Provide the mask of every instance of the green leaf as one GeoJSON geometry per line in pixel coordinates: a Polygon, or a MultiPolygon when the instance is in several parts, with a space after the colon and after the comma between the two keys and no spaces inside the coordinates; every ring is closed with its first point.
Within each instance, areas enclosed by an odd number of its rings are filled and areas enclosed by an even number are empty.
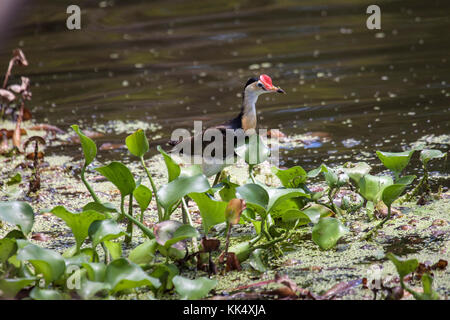
{"type": "Polygon", "coordinates": [[[92,222],[88,230],[88,234],[92,242],[94,248],[102,242],[112,240],[126,235],[126,234],[115,221],[109,219],[105,220],[99,220],[92,222]]]}
{"type": "Polygon", "coordinates": [[[70,212],[62,206],[57,206],[51,210],[51,213],[65,221],[67,225],[72,231],[76,240],[77,248],[76,246],[78,252],[82,244],[88,235],[88,230],[91,223],[97,220],[101,220],[106,219],[104,215],[98,212],[92,210],[84,211],[80,213],[72,213],[70,212]]]}
{"type": "Polygon", "coordinates": [[[151,239],[144,242],[133,249],[129,254],[128,259],[133,262],[137,264],[146,264],[150,263],[154,260],[157,247],[157,243],[155,239],[151,239]]]}
{"type": "Polygon", "coordinates": [[[270,155],[270,150],[264,143],[261,138],[257,133],[253,135],[249,136],[248,142],[245,143],[235,148],[235,153],[240,157],[244,159],[247,164],[255,165],[261,163],[268,159],[270,155]]]}
{"type": "Polygon", "coordinates": [[[361,195],[367,200],[376,203],[380,200],[381,194],[384,188],[388,186],[393,184],[393,179],[388,176],[375,176],[367,174],[361,178],[359,184],[359,190],[361,195]]]}
{"type": "Polygon", "coordinates": [[[95,170],[102,174],[105,178],[111,182],[118,188],[120,192],[122,197],[124,197],[127,195],[132,194],[136,187],[136,184],[133,176],[130,170],[124,165],[122,163],[113,161],[109,165],[97,168],[95,170]]]}
{"type": "Polygon", "coordinates": [[[303,189],[299,188],[286,189],[282,188],[267,188],[266,190],[269,196],[269,201],[267,205],[267,213],[271,213],[272,209],[276,208],[278,204],[292,198],[304,197],[305,198],[310,198],[310,195],[306,194],[303,189]]]}
{"type": "Polygon", "coordinates": [[[395,266],[400,277],[402,279],[407,275],[412,272],[416,270],[419,264],[418,260],[416,259],[410,259],[408,260],[402,259],[398,257],[391,253],[387,253],[386,256],[395,266]]]}
{"type": "Polygon", "coordinates": [[[210,187],[209,183],[206,177],[202,174],[189,177],[185,176],[181,176],[169,183],[160,188],[158,192],[158,197],[161,204],[166,211],[179,200],[183,197],[192,192],[201,193],[208,191],[210,187]]]}
{"type": "Polygon", "coordinates": [[[323,164],[317,168],[312,170],[307,173],[308,177],[312,178],[317,176],[321,173],[324,172],[328,172],[328,168],[323,164]]]}
{"type": "Polygon", "coordinates": [[[209,230],[214,226],[221,223],[225,222],[225,218],[224,213],[228,202],[219,201],[212,199],[204,193],[190,193],[189,196],[197,205],[199,209],[202,219],[202,223],[205,234],[208,234],[209,230]]]}
{"type": "Polygon", "coordinates": [[[103,203],[103,204],[96,202],[89,202],[89,203],[85,205],[82,209],[82,211],[87,211],[91,210],[96,211],[100,213],[102,213],[108,216],[111,213],[117,213],[117,209],[115,209],[113,205],[109,203],[103,203]]]}
{"type": "Polygon", "coordinates": [[[371,171],[371,166],[364,162],[359,162],[355,164],[348,162],[343,165],[343,170],[349,177],[351,179],[357,184],[359,184],[360,179],[371,171]]]}
{"type": "Polygon", "coordinates": [[[30,293],[30,297],[34,300],[65,300],[66,297],[60,291],[51,289],[42,289],[38,287],[34,287],[31,291],[30,293]]]}
{"type": "Polygon", "coordinates": [[[305,225],[311,222],[311,220],[307,214],[302,211],[298,210],[288,210],[281,215],[282,222],[288,224],[287,228],[292,228],[297,221],[297,226],[305,225]]]}
{"type": "Polygon", "coordinates": [[[349,231],[343,226],[339,219],[328,217],[326,218],[321,218],[317,224],[313,227],[312,234],[312,239],[321,249],[326,250],[334,247],[339,239],[349,231]]]}
{"type": "Polygon", "coordinates": [[[437,292],[434,291],[432,287],[433,279],[433,278],[430,274],[426,273],[424,274],[423,274],[421,279],[422,281],[423,293],[418,293],[413,296],[417,299],[422,300],[439,300],[440,298],[437,292]]]}
{"type": "Polygon", "coordinates": [[[48,249],[42,248],[36,245],[32,244],[28,244],[18,251],[17,258],[20,261],[28,261],[34,266],[35,270],[35,274],[43,274],[45,280],[47,284],[53,281],[60,279],[64,274],[66,268],[64,259],[60,254],[54,251],[48,249]]]}
{"type": "Polygon", "coordinates": [[[329,217],[335,213],[325,206],[318,204],[313,204],[307,208],[302,210],[310,219],[312,223],[317,224],[321,218],[329,217]]]}
{"type": "Polygon", "coordinates": [[[18,248],[16,242],[14,238],[2,238],[4,239],[0,239],[0,264],[3,263],[8,260],[11,256],[15,254],[18,248]]]}
{"type": "Polygon", "coordinates": [[[428,162],[433,159],[439,159],[445,157],[447,153],[444,153],[439,150],[433,149],[424,149],[426,150],[422,150],[420,154],[420,160],[424,163],[422,164],[427,165],[428,162]]]}
{"type": "Polygon", "coordinates": [[[83,166],[87,167],[95,158],[97,153],[97,149],[96,145],[94,141],[83,134],[79,129],[78,125],[71,125],[72,129],[76,132],[79,137],[84,155],[85,159],[85,165],[83,166]]]}
{"type": "Polygon", "coordinates": [[[21,174],[20,173],[16,173],[15,175],[8,180],[6,184],[9,186],[20,183],[22,180],[21,174]]]}
{"type": "Polygon", "coordinates": [[[110,241],[106,240],[108,241],[104,241],[104,245],[105,245],[113,260],[118,259],[122,257],[122,247],[121,242],[116,242],[110,241]]]}
{"type": "Polygon", "coordinates": [[[261,249],[256,249],[251,253],[249,263],[252,268],[262,273],[267,271],[268,270],[261,257],[264,251],[261,249]]]}
{"type": "Polygon", "coordinates": [[[137,157],[141,158],[142,157],[148,152],[149,148],[149,144],[144,131],[141,129],[138,130],[126,138],[126,145],[131,154],[132,154],[137,157]]]}
{"type": "Polygon", "coordinates": [[[164,150],[159,146],[157,146],[157,149],[161,154],[162,155],[166,165],[168,173],[168,181],[170,182],[174,180],[179,176],[181,171],[180,167],[164,150]]]}
{"type": "Polygon", "coordinates": [[[377,151],[376,153],[381,161],[382,161],[383,165],[390,170],[398,174],[407,166],[415,150],[412,150],[408,151],[395,153],[391,152],[387,152],[377,151]]]}
{"type": "Polygon", "coordinates": [[[223,201],[227,202],[234,198],[236,198],[236,188],[240,186],[230,181],[229,175],[226,179],[221,181],[221,183],[223,186],[219,193],[220,196],[223,201]]]}
{"type": "Polygon", "coordinates": [[[159,280],[146,274],[140,267],[132,262],[130,262],[123,258],[112,261],[107,267],[106,272],[105,282],[109,284],[112,292],[113,293],[119,292],[124,290],[129,289],[145,286],[149,286],[151,288],[158,288],[161,284],[159,280]]]}
{"type": "Polygon", "coordinates": [[[153,271],[152,270],[151,276],[159,279],[162,285],[159,289],[159,291],[171,290],[173,287],[173,278],[179,274],[179,271],[177,267],[173,264],[158,264],[153,271]]]}
{"type": "Polygon", "coordinates": [[[20,290],[31,285],[35,283],[37,278],[14,278],[12,279],[0,279],[0,291],[2,292],[2,296],[6,298],[14,298],[20,290]]]}
{"type": "Polygon", "coordinates": [[[147,209],[151,201],[152,197],[152,193],[150,189],[144,185],[140,184],[142,185],[137,186],[135,190],[133,191],[133,195],[137,202],[138,202],[141,212],[142,213],[147,209]]]}
{"type": "Polygon", "coordinates": [[[402,194],[406,187],[406,185],[402,184],[395,184],[388,186],[383,190],[382,195],[382,199],[386,206],[390,207],[395,200],[402,194]]]}
{"type": "Polygon", "coordinates": [[[208,279],[209,278],[201,277],[193,280],[180,276],[175,276],[172,281],[175,287],[176,292],[181,296],[181,299],[186,299],[193,300],[200,299],[208,295],[209,291],[210,291],[217,285],[217,281],[208,279]]]}
{"type": "Polygon", "coordinates": [[[305,183],[308,177],[307,173],[302,167],[298,166],[295,166],[285,170],[280,169],[276,167],[272,167],[271,170],[279,179],[283,186],[287,188],[296,188],[300,186],[301,184],[305,183]]]}
{"type": "Polygon", "coordinates": [[[82,263],[82,266],[85,270],[86,268],[88,279],[91,281],[99,282],[103,282],[105,278],[106,270],[106,266],[104,263],[100,263],[88,262],[86,263],[82,263]]]}
{"type": "Polygon", "coordinates": [[[166,249],[173,247],[179,250],[184,250],[185,244],[180,241],[199,236],[196,229],[189,225],[184,225],[178,221],[172,220],[166,220],[155,225],[154,230],[156,242],[162,246],[166,249]]]}
{"type": "Polygon", "coordinates": [[[267,207],[269,203],[269,195],[267,191],[261,186],[257,184],[246,184],[237,188],[236,187],[237,196],[240,198],[245,200],[248,207],[253,207],[254,210],[260,213],[265,214],[267,207]]]}
{"type": "Polygon", "coordinates": [[[401,184],[408,185],[412,183],[416,178],[416,176],[414,175],[407,175],[409,176],[404,176],[400,178],[396,181],[396,184],[401,184]]]}
{"type": "Polygon", "coordinates": [[[28,203],[17,201],[10,202],[0,202],[0,220],[19,226],[19,227],[24,234],[28,234],[31,230],[33,226],[34,222],[34,213],[32,207],[28,203]]]}
{"type": "Polygon", "coordinates": [[[247,260],[250,256],[254,249],[252,246],[250,241],[245,241],[237,244],[231,247],[228,251],[231,252],[235,253],[235,254],[237,258],[241,263],[247,260]]]}
{"type": "Polygon", "coordinates": [[[96,294],[103,291],[107,291],[111,290],[109,284],[102,282],[97,282],[88,280],[85,278],[83,278],[80,284],[82,286],[77,291],[81,298],[85,300],[89,300],[95,297],[96,294]]]}

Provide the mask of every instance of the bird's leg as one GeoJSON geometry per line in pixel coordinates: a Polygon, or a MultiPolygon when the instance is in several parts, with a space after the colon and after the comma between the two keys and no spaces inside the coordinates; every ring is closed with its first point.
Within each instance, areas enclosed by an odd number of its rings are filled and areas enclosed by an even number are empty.
{"type": "Polygon", "coordinates": [[[222,169],[221,171],[217,173],[214,180],[213,185],[214,186],[218,183],[222,172],[222,169]]]}

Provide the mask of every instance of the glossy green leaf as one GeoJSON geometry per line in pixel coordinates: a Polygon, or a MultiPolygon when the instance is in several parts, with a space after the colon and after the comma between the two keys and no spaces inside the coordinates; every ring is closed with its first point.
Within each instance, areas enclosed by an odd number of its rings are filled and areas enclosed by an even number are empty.
{"type": "Polygon", "coordinates": [[[192,192],[201,193],[208,191],[210,187],[209,183],[206,177],[202,174],[198,175],[195,175],[191,177],[185,176],[181,176],[177,178],[171,182],[165,185],[159,189],[158,194],[159,201],[166,211],[179,200],[183,197],[192,192]]]}
{"type": "Polygon", "coordinates": [[[147,209],[151,201],[152,197],[152,193],[150,189],[144,185],[140,184],[133,192],[133,195],[137,202],[138,202],[141,212],[142,213],[147,209]]]}
{"type": "Polygon", "coordinates": [[[267,271],[268,269],[264,262],[263,263],[262,255],[264,251],[263,249],[255,249],[251,254],[249,259],[249,263],[252,268],[262,273],[267,271]]]}
{"type": "Polygon", "coordinates": [[[19,226],[19,227],[24,234],[28,234],[31,230],[33,226],[34,222],[34,213],[32,207],[28,203],[19,201],[14,201],[10,202],[0,202],[0,220],[19,226]]]}
{"type": "Polygon", "coordinates": [[[116,242],[108,240],[104,241],[104,243],[106,247],[113,260],[118,259],[122,257],[122,246],[121,242],[116,242]]]}
{"type": "Polygon", "coordinates": [[[172,246],[179,250],[184,250],[185,246],[181,241],[198,236],[198,233],[196,229],[189,225],[184,225],[177,221],[172,220],[168,220],[159,223],[155,225],[154,230],[156,242],[167,249],[172,246]]]}
{"type": "Polygon", "coordinates": [[[278,204],[292,198],[299,198],[297,197],[309,198],[310,196],[311,195],[305,193],[303,189],[299,188],[283,189],[285,188],[267,188],[266,190],[269,196],[269,201],[267,205],[267,213],[271,213],[272,209],[277,207],[278,204]]]}
{"type": "Polygon", "coordinates": [[[85,300],[89,300],[94,298],[97,293],[104,291],[108,291],[110,290],[110,286],[108,283],[92,281],[88,280],[85,278],[81,279],[80,287],[77,291],[81,298],[85,300]]]}
{"type": "Polygon", "coordinates": [[[139,129],[132,134],[127,137],[125,141],[127,147],[131,154],[135,155],[135,156],[140,158],[144,156],[149,150],[149,145],[146,135],[145,137],[145,132],[141,129],[139,129]]]}
{"type": "Polygon", "coordinates": [[[244,241],[230,247],[228,251],[231,252],[235,253],[235,254],[237,258],[241,263],[247,260],[250,256],[254,249],[251,244],[250,241],[244,241]]]}
{"type": "Polygon", "coordinates": [[[371,201],[377,203],[381,197],[381,193],[385,187],[393,184],[393,179],[389,176],[375,176],[368,174],[360,179],[359,185],[359,189],[360,193],[366,200],[371,201]]]}
{"type": "Polygon", "coordinates": [[[261,163],[267,160],[270,155],[270,150],[264,143],[262,139],[259,135],[255,134],[250,136],[247,142],[235,148],[235,153],[240,157],[244,159],[246,163],[254,165],[261,163]]]}
{"type": "Polygon", "coordinates": [[[197,205],[199,209],[202,219],[202,223],[205,234],[208,234],[209,230],[214,226],[221,223],[225,222],[225,218],[224,214],[227,204],[227,202],[215,200],[203,193],[190,193],[189,195],[192,199],[197,205]]]}
{"type": "Polygon", "coordinates": [[[20,290],[24,289],[24,288],[35,284],[37,278],[13,278],[9,279],[0,279],[0,290],[2,293],[2,297],[9,298],[14,298],[20,290]]]}
{"type": "Polygon", "coordinates": [[[281,217],[282,222],[291,224],[288,226],[283,226],[289,228],[290,225],[291,229],[296,223],[297,225],[298,226],[305,225],[311,222],[311,220],[307,214],[302,211],[298,210],[289,210],[285,212],[284,212],[281,217]]]}
{"type": "Polygon", "coordinates": [[[123,258],[112,261],[107,267],[106,272],[105,282],[109,284],[112,292],[113,293],[119,292],[125,290],[144,286],[148,286],[151,288],[158,288],[161,284],[159,280],[146,274],[139,266],[123,258]]]}
{"type": "Polygon", "coordinates": [[[351,179],[357,184],[359,184],[360,179],[371,171],[371,166],[364,162],[359,162],[355,164],[348,162],[343,165],[343,170],[349,177],[351,179]]]}
{"type": "Polygon", "coordinates": [[[395,266],[399,274],[400,278],[403,278],[410,273],[416,270],[419,264],[418,260],[416,259],[410,259],[408,260],[402,259],[396,256],[392,253],[387,253],[386,256],[395,266]]]}
{"type": "Polygon", "coordinates": [[[433,278],[430,274],[426,273],[422,275],[421,282],[422,280],[423,293],[415,293],[414,297],[419,300],[439,300],[440,298],[438,293],[434,291],[432,286],[433,282],[433,278]]]}
{"type": "Polygon", "coordinates": [[[155,278],[159,279],[161,283],[161,287],[158,290],[162,292],[166,290],[171,290],[173,287],[173,278],[179,274],[179,271],[177,267],[173,264],[162,264],[162,263],[157,265],[150,275],[155,278]]]}
{"type": "Polygon", "coordinates": [[[400,197],[400,196],[406,188],[406,185],[402,184],[394,184],[389,186],[388,186],[383,190],[382,195],[382,199],[383,201],[388,207],[392,205],[392,204],[396,199],[400,197]]]}
{"type": "Polygon", "coordinates": [[[159,146],[158,145],[157,149],[161,154],[163,156],[164,162],[165,162],[168,174],[168,181],[170,182],[174,180],[179,176],[181,171],[180,167],[163,149],[159,146]]]}
{"type": "Polygon", "coordinates": [[[394,183],[399,184],[401,184],[408,185],[412,183],[416,178],[416,176],[414,175],[408,175],[400,178],[394,183]]]}
{"type": "Polygon", "coordinates": [[[51,213],[65,221],[67,225],[72,231],[76,240],[77,248],[77,252],[81,246],[84,241],[88,236],[88,230],[91,223],[97,220],[101,220],[106,219],[104,215],[98,212],[92,210],[84,211],[80,213],[74,213],[70,212],[62,206],[57,206],[51,210],[51,213]]]}
{"type": "Polygon", "coordinates": [[[83,134],[79,129],[78,125],[71,125],[72,129],[76,132],[79,137],[84,155],[85,159],[85,166],[87,166],[91,163],[92,163],[95,158],[97,153],[97,149],[96,145],[94,141],[83,134]]]}
{"type": "Polygon", "coordinates": [[[308,177],[312,178],[317,176],[321,173],[324,172],[328,172],[328,168],[323,164],[317,168],[312,170],[307,173],[308,177]]]}
{"type": "Polygon", "coordinates": [[[283,170],[276,167],[272,167],[271,170],[279,179],[282,184],[285,188],[298,188],[301,184],[305,183],[308,177],[307,173],[301,166],[295,166],[288,169],[283,170]]]}
{"type": "Polygon", "coordinates": [[[176,292],[180,295],[181,299],[186,299],[193,300],[200,299],[207,296],[210,291],[217,285],[217,281],[208,279],[209,278],[201,277],[193,280],[180,276],[175,276],[172,281],[174,285],[176,292]]]}
{"type": "Polygon", "coordinates": [[[137,264],[146,264],[150,263],[154,260],[157,247],[157,243],[155,239],[150,239],[152,240],[147,240],[133,249],[129,254],[128,259],[133,262],[137,264]]]}
{"type": "Polygon", "coordinates": [[[426,150],[422,150],[420,154],[420,160],[425,164],[423,165],[427,165],[428,162],[433,159],[438,159],[442,158],[446,156],[446,153],[441,152],[440,150],[432,149],[424,149],[426,150]]]}
{"type": "Polygon", "coordinates": [[[11,256],[15,254],[18,248],[15,239],[11,238],[2,238],[4,239],[0,239],[0,264],[3,263],[8,260],[11,256]]]}
{"type": "Polygon", "coordinates": [[[377,151],[376,153],[382,162],[385,167],[394,172],[399,173],[407,166],[415,150],[409,150],[411,151],[399,152],[387,152],[377,151]]]}
{"type": "Polygon", "coordinates": [[[335,218],[328,217],[326,218],[321,218],[317,224],[313,227],[312,234],[312,239],[321,249],[326,250],[333,248],[341,237],[345,235],[348,231],[342,223],[341,221],[335,218]]]}
{"type": "Polygon", "coordinates": [[[18,250],[17,259],[20,261],[28,261],[34,266],[35,270],[35,274],[43,274],[44,278],[47,283],[60,279],[64,274],[66,268],[64,259],[60,254],[52,250],[46,249],[33,244],[29,244],[18,250]]]}
{"type": "Polygon", "coordinates": [[[111,240],[119,238],[126,235],[126,234],[120,227],[116,222],[110,219],[104,220],[99,220],[92,222],[88,230],[88,234],[92,242],[94,248],[102,242],[111,240]]]}
{"type": "Polygon", "coordinates": [[[122,197],[124,197],[127,195],[132,194],[136,187],[136,184],[133,176],[130,170],[124,165],[122,163],[113,161],[109,165],[101,167],[94,169],[101,174],[118,188],[120,192],[122,197]]]}
{"type": "Polygon", "coordinates": [[[106,265],[103,263],[101,263],[87,262],[82,264],[82,266],[87,272],[87,276],[90,281],[99,282],[103,282],[105,278],[106,272],[106,265]]]}
{"type": "Polygon", "coordinates": [[[31,291],[30,293],[30,297],[34,300],[64,300],[67,298],[64,294],[57,290],[51,289],[42,289],[38,287],[34,287],[31,291]]]}
{"type": "Polygon", "coordinates": [[[105,203],[89,202],[89,203],[85,205],[82,209],[82,211],[86,211],[91,210],[96,211],[103,214],[107,215],[111,213],[117,213],[117,209],[111,204],[109,203],[105,203]]]}
{"type": "Polygon", "coordinates": [[[261,213],[265,213],[267,209],[269,202],[269,195],[267,191],[261,186],[257,184],[246,184],[237,188],[236,187],[237,196],[240,198],[245,200],[248,207],[253,207],[254,210],[261,213]]]}
{"type": "Polygon", "coordinates": [[[228,176],[227,178],[221,181],[221,183],[223,186],[219,193],[220,196],[223,201],[227,202],[234,198],[236,198],[236,188],[240,186],[239,185],[230,181],[230,177],[228,176]]]}

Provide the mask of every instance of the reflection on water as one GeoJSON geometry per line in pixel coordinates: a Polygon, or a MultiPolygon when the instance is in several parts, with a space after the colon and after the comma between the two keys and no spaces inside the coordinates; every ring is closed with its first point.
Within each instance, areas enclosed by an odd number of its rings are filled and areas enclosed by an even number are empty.
{"type": "MultiPolygon", "coordinates": [[[[208,125],[217,124],[234,116],[240,108],[240,92],[248,77],[264,73],[271,75],[275,83],[286,90],[287,95],[262,96],[257,106],[260,127],[280,128],[288,135],[316,132],[329,135],[331,141],[306,148],[289,148],[282,156],[287,165],[297,162],[309,168],[331,157],[332,162],[341,163],[360,155],[362,151],[373,153],[376,149],[398,151],[426,134],[449,134],[450,78],[449,1],[376,1],[382,12],[382,30],[375,31],[366,29],[366,2],[357,0],[253,1],[236,0],[194,1],[77,1],[83,11],[81,31],[69,31],[65,28],[66,8],[70,1],[36,0],[33,8],[27,6],[24,18],[17,22],[13,39],[0,53],[1,65],[5,68],[12,48],[21,45],[31,65],[22,71],[34,84],[32,101],[37,121],[50,123],[66,129],[75,122],[89,128],[116,120],[139,120],[157,123],[162,128],[156,133],[164,139],[169,138],[172,130],[178,127],[192,128],[194,119],[203,121],[208,125]]],[[[114,143],[122,143],[126,133],[108,135],[102,140],[114,143]]],[[[443,165],[436,165],[436,170],[444,171],[443,165]]]]}

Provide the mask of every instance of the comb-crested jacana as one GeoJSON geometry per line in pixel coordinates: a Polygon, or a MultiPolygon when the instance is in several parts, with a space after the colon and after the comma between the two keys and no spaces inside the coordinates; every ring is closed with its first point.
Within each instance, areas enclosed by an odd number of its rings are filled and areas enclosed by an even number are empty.
{"type": "MultiPolygon", "coordinates": [[[[285,93],[285,91],[280,88],[273,85],[272,80],[268,75],[262,74],[257,78],[253,77],[249,79],[245,85],[243,93],[243,100],[241,110],[238,116],[220,125],[208,128],[202,131],[200,137],[196,136],[189,138],[192,139],[200,138],[202,142],[202,152],[211,143],[214,141],[204,141],[203,134],[210,129],[219,129],[223,138],[223,146],[226,145],[225,140],[226,130],[236,130],[241,129],[245,132],[249,132],[249,130],[256,130],[257,123],[256,104],[259,96],[266,93],[285,93]]],[[[202,167],[204,174],[209,177],[217,174],[214,184],[216,184],[223,168],[227,166],[222,160],[219,165],[215,164],[203,162],[202,167]]],[[[171,150],[171,154],[176,152],[180,154],[185,153],[181,147],[183,140],[174,141],[172,139],[168,144],[175,147],[171,150]]],[[[194,155],[194,144],[192,140],[190,141],[191,151],[191,156],[194,155]]]]}

